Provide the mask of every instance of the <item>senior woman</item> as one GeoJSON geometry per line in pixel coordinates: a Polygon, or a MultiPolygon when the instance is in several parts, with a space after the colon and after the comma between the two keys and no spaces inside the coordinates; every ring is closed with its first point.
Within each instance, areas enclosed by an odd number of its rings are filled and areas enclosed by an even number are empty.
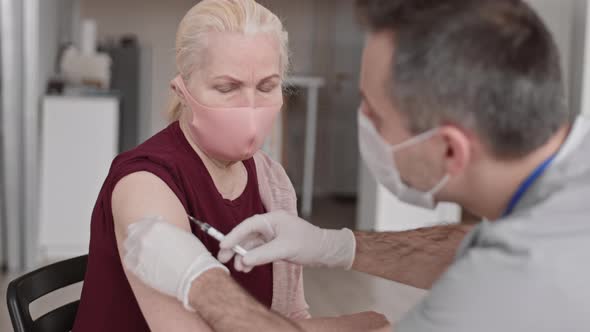
{"type": "MultiPolygon", "coordinates": [[[[193,234],[216,256],[219,250],[218,243],[188,222],[187,214],[210,224],[225,234],[242,221],[254,215],[276,210],[296,213],[295,192],[282,167],[259,151],[262,144],[283,104],[282,86],[288,67],[288,37],[280,20],[267,9],[252,0],[204,0],[191,8],[179,25],[176,40],[176,60],[178,75],[170,82],[174,95],[169,114],[172,120],[169,126],[136,148],[120,155],[114,161],[97,200],[92,216],[88,266],[77,316],[73,331],[210,331],[209,327],[200,318],[174,299],[151,289],[125,270],[121,264],[122,246],[129,225],[147,217],[156,216],[193,234]]],[[[371,321],[378,317],[373,313],[358,314],[339,318],[310,320],[303,292],[301,267],[284,261],[255,268],[249,273],[241,273],[232,265],[226,265],[233,278],[258,301],[285,316],[302,321],[302,325],[309,329],[331,327],[335,330],[368,330],[371,321]]],[[[173,290],[180,298],[185,290],[173,290]]],[[[167,257],[153,257],[163,261],[167,257]]]]}

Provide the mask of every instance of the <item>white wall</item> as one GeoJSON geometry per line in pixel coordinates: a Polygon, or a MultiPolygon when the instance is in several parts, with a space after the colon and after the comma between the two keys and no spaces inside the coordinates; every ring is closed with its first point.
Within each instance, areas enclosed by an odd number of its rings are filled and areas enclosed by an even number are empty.
{"type": "Polygon", "coordinates": [[[177,26],[184,14],[197,1],[191,0],[172,0],[168,1],[154,0],[80,0],[80,15],[82,19],[89,18],[97,20],[98,26],[98,37],[102,39],[111,36],[119,37],[123,34],[130,33],[138,36],[141,47],[151,51],[151,74],[152,78],[150,92],[152,113],[151,118],[151,132],[155,133],[164,127],[166,123],[164,115],[169,96],[169,83],[175,74],[174,55],[174,42],[177,26]]]}
{"type": "Polygon", "coordinates": [[[568,99],[571,108],[588,112],[587,107],[582,107],[583,72],[588,69],[584,67],[584,57],[586,41],[586,28],[587,6],[586,0],[526,0],[537,12],[548,27],[553,35],[560,52],[561,58],[561,62],[568,99]]]}
{"type": "Polygon", "coordinates": [[[360,104],[360,95],[358,89],[360,78],[360,68],[365,32],[358,24],[353,1],[339,1],[321,1],[323,8],[318,11],[318,15],[325,25],[319,28],[323,32],[318,38],[319,44],[326,46],[318,48],[325,64],[321,67],[327,68],[326,75],[330,83],[326,89],[327,105],[326,110],[328,114],[325,123],[328,127],[325,131],[326,139],[329,143],[329,150],[325,161],[329,166],[329,174],[323,175],[332,180],[330,187],[333,192],[344,194],[356,194],[358,187],[357,175],[360,167],[359,159],[357,127],[357,111],[360,104]],[[322,20],[326,16],[330,16],[331,20],[322,20]]]}
{"type": "Polygon", "coordinates": [[[587,21],[590,9],[586,0],[526,0],[530,5],[538,12],[553,34],[561,55],[561,59],[570,107],[583,113],[590,114],[590,66],[587,66],[590,62],[590,26],[587,21]]]}
{"type": "Polygon", "coordinates": [[[60,40],[60,20],[61,16],[59,10],[63,0],[37,0],[39,3],[38,11],[39,27],[39,44],[38,48],[39,66],[39,72],[40,78],[37,83],[38,94],[40,95],[44,93],[47,81],[51,75],[55,75],[55,67],[60,40]]]}
{"type": "Polygon", "coordinates": [[[572,18],[574,11],[574,3],[578,0],[526,0],[537,12],[541,17],[549,28],[553,35],[561,54],[561,63],[564,70],[564,80],[569,91],[571,72],[569,69],[572,61],[571,57],[572,51],[572,33],[573,31],[572,18]]]}
{"type": "Polygon", "coordinates": [[[576,0],[574,3],[572,21],[573,21],[571,50],[572,54],[571,58],[570,75],[571,106],[575,109],[587,114],[590,110],[587,103],[588,94],[584,90],[588,87],[588,83],[590,68],[584,64],[587,63],[586,58],[590,53],[585,50],[589,44],[587,39],[590,35],[587,31],[588,26],[587,22],[589,6],[586,0],[576,0]]]}
{"type": "Polygon", "coordinates": [[[586,1],[580,0],[581,4],[575,14],[576,16],[576,22],[580,22],[578,25],[577,43],[576,44],[578,48],[578,72],[581,76],[580,79],[581,83],[580,94],[582,112],[588,116],[590,116],[590,24],[587,19],[590,18],[590,7],[586,1]]]}

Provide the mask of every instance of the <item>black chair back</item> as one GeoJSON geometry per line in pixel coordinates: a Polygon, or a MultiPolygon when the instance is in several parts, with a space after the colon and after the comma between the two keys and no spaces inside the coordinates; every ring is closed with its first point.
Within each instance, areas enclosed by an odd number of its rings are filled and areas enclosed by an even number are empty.
{"type": "Polygon", "coordinates": [[[31,272],[14,280],[9,284],[7,292],[7,304],[13,327],[15,332],[65,332],[71,330],[76,316],[79,300],[67,304],[45,314],[33,321],[29,309],[29,305],[34,301],[54,291],[79,282],[84,280],[87,263],[87,255],[78,257],[55,263],[31,272]]]}

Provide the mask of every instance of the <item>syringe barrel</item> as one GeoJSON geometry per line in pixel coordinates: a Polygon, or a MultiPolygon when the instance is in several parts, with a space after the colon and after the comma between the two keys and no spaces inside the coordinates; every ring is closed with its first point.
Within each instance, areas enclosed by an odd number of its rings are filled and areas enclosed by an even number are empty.
{"type": "Polygon", "coordinates": [[[213,227],[209,227],[207,231],[208,234],[217,240],[221,242],[225,237],[222,233],[218,231],[214,228],[213,227]]]}

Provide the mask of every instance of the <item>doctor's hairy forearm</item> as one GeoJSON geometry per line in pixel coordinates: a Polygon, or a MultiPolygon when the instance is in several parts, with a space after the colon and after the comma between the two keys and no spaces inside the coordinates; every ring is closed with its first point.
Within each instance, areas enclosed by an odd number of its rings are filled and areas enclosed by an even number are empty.
{"type": "Polygon", "coordinates": [[[473,227],[473,225],[459,224],[453,225],[439,226],[401,232],[355,232],[356,244],[356,252],[352,269],[374,275],[422,289],[429,289],[452,262],[457,249],[465,236],[473,227]]]}
{"type": "Polygon", "coordinates": [[[230,232],[220,244],[221,249],[219,257],[222,262],[227,262],[234,256],[231,247],[244,243],[253,235],[261,234],[270,240],[264,244],[248,252],[241,260],[244,266],[257,266],[276,261],[283,260],[306,266],[320,266],[334,268],[352,269],[409,285],[418,288],[429,289],[437,278],[446,270],[453,260],[461,242],[467,233],[472,229],[474,225],[464,224],[439,226],[400,232],[354,232],[348,229],[336,230],[322,229],[298,217],[279,212],[255,216],[244,221],[230,232]]]}
{"type": "Polygon", "coordinates": [[[222,332],[227,331],[304,331],[299,326],[270,311],[245,292],[228,274],[221,270],[214,269],[204,273],[194,281],[189,294],[189,303],[214,331],[222,332]],[[212,283],[216,287],[211,287],[212,283]]]}
{"type": "Polygon", "coordinates": [[[364,312],[334,317],[314,318],[292,321],[265,307],[248,294],[224,271],[218,269],[214,269],[204,273],[194,281],[189,294],[189,304],[196,310],[198,315],[215,331],[286,331],[327,332],[336,331],[340,332],[355,331],[392,332],[392,327],[385,316],[374,312],[364,312]]]}

